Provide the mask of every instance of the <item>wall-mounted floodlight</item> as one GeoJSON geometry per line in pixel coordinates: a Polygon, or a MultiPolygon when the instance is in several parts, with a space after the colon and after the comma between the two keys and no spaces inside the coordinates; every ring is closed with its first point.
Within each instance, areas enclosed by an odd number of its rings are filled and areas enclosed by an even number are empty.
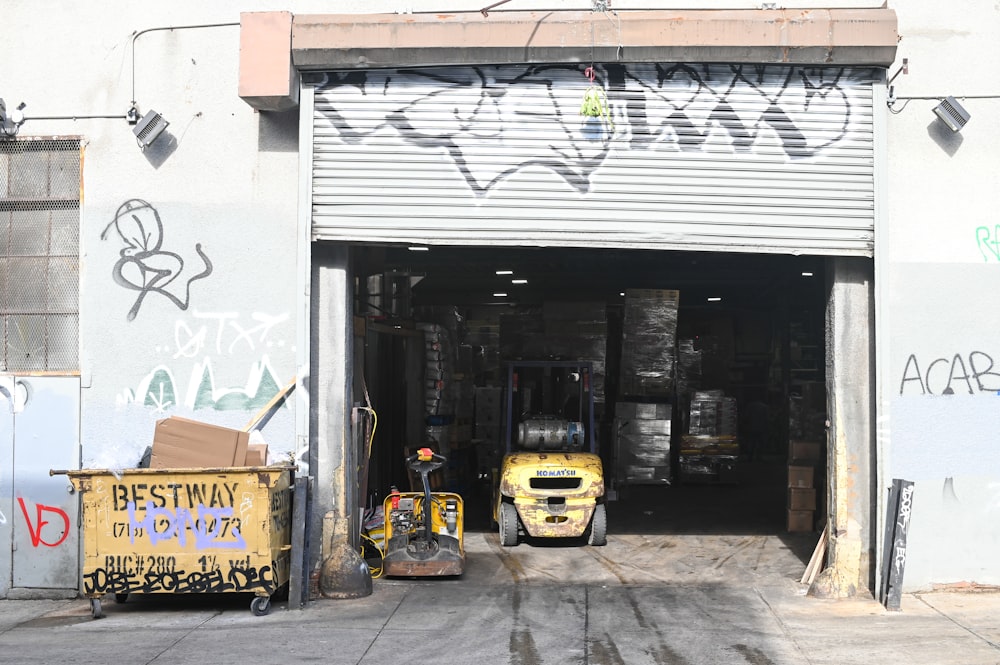
{"type": "Polygon", "coordinates": [[[136,137],[139,144],[143,150],[154,142],[166,128],[170,124],[161,115],[153,110],[150,110],[138,120],[132,130],[136,137]]]}
{"type": "Polygon", "coordinates": [[[7,111],[4,100],[0,98],[0,137],[14,137],[17,133],[20,126],[24,121],[23,109],[27,106],[22,102],[14,109],[7,111]]]}
{"type": "Polygon", "coordinates": [[[954,132],[959,132],[968,122],[971,116],[957,101],[954,97],[950,96],[940,102],[933,110],[936,115],[954,132]]]}

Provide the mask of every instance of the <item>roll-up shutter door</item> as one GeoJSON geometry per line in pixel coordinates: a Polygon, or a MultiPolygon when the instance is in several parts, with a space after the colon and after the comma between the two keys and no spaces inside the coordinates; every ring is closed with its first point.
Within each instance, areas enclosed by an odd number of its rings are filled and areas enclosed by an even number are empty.
{"type": "Polygon", "coordinates": [[[775,65],[599,65],[588,72],[576,65],[499,66],[330,72],[314,90],[313,239],[470,245],[578,246],[872,256],[874,233],[872,89],[879,70],[868,68],[795,68],[775,65]],[[606,95],[608,114],[603,117],[581,115],[582,100],[592,84],[606,95]]]}

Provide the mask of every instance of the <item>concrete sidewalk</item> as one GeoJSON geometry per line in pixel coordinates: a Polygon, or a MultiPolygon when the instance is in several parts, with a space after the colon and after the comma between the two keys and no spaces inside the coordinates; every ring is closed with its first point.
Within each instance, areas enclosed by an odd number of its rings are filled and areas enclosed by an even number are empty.
{"type": "MultiPolygon", "coordinates": [[[[88,601],[0,601],[0,663],[146,664],[267,663],[310,661],[337,664],[431,663],[458,664],[714,665],[719,664],[783,665],[788,664],[836,665],[889,662],[946,665],[1000,665],[1000,592],[904,594],[901,612],[888,612],[873,600],[826,601],[806,596],[804,586],[776,565],[784,555],[777,546],[764,573],[744,568],[726,576],[697,574],[686,580],[668,579],[671,566],[626,578],[617,566],[588,569],[579,561],[603,556],[601,547],[560,550],[522,545],[512,550],[497,549],[490,534],[469,537],[469,567],[461,579],[375,580],[372,596],[353,600],[319,600],[298,611],[278,602],[269,616],[252,616],[247,595],[137,596],[121,606],[107,599],[102,620],[92,620],[88,601]],[[575,559],[579,562],[557,566],[532,562],[575,559]]],[[[734,542],[727,564],[752,547],[734,542]]]]}

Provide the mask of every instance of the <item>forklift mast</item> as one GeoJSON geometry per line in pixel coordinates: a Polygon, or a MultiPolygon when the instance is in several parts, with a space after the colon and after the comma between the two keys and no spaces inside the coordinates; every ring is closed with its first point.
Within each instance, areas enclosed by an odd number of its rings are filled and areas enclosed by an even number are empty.
{"type": "Polygon", "coordinates": [[[567,420],[582,423],[585,429],[583,450],[596,454],[595,415],[592,375],[592,363],[588,361],[548,360],[517,360],[507,362],[504,407],[505,411],[504,422],[505,454],[514,453],[515,431],[520,419],[532,415],[563,417],[567,420]]]}

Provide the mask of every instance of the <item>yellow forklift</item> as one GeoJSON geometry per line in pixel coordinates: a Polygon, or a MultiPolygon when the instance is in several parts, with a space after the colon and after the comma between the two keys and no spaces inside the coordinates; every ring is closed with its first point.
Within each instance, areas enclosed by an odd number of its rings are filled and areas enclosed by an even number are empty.
{"type": "Polygon", "coordinates": [[[538,538],[586,538],[589,545],[600,546],[606,545],[607,527],[606,497],[602,462],[597,452],[591,363],[580,361],[513,361],[508,364],[505,399],[505,452],[494,487],[493,520],[499,530],[501,546],[516,546],[523,535],[538,538]]]}
{"type": "Polygon", "coordinates": [[[384,547],[382,562],[382,574],[386,576],[458,576],[464,572],[465,557],[464,542],[464,504],[461,496],[457,493],[430,491],[429,474],[443,466],[447,461],[445,457],[425,447],[406,459],[407,467],[420,476],[423,492],[392,492],[385,498],[383,506],[385,518],[384,547]]]}

